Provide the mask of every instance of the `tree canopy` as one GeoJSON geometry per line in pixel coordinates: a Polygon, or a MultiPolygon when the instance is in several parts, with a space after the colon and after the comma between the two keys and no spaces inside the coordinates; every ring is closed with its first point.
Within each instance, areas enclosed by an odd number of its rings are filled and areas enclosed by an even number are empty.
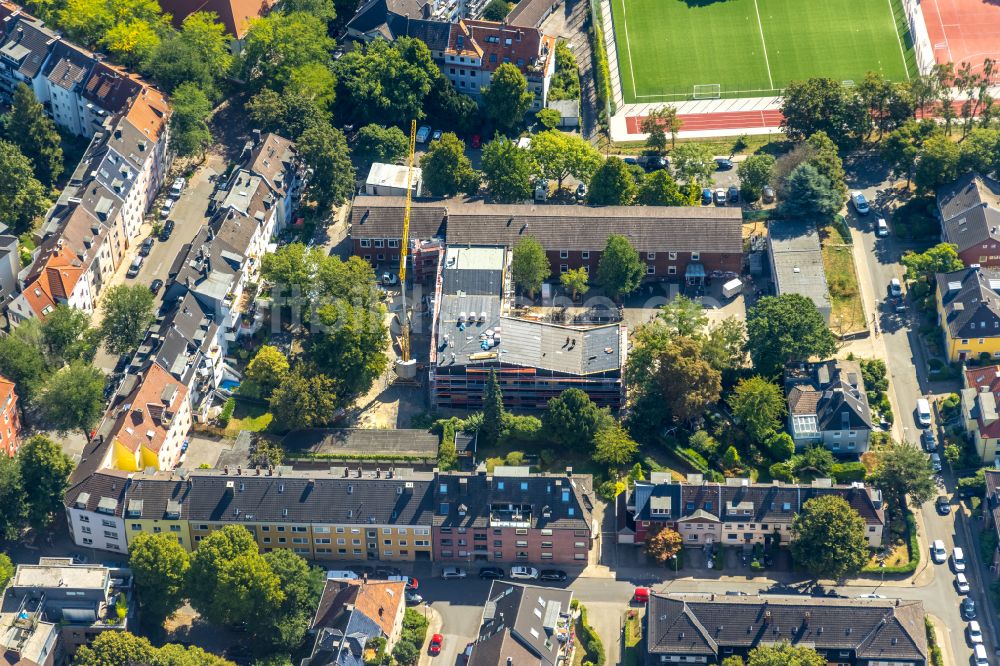
{"type": "Polygon", "coordinates": [[[737,384],[728,400],[734,416],[747,434],[756,442],[762,442],[770,434],[780,428],[781,418],[785,412],[785,398],[782,389],[775,384],[760,376],[754,376],[743,380],[737,384]]]}
{"type": "Polygon", "coordinates": [[[184,82],[175,89],[171,97],[172,114],[170,120],[171,144],[178,153],[183,156],[202,155],[210,144],[212,138],[207,122],[212,109],[212,103],[196,82],[184,82]]]}
{"type": "Polygon", "coordinates": [[[632,205],[636,198],[638,190],[635,180],[627,165],[618,157],[611,156],[596,170],[590,181],[587,197],[588,204],[596,206],[632,205]]]}
{"type": "Polygon", "coordinates": [[[481,159],[484,180],[493,200],[499,203],[516,203],[531,199],[533,190],[533,178],[540,170],[531,152],[519,146],[509,138],[499,136],[494,140],[488,143],[483,147],[481,159]]]}
{"type": "Polygon", "coordinates": [[[343,132],[323,122],[306,128],[298,139],[297,146],[300,155],[305,163],[314,170],[308,186],[308,194],[317,204],[321,210],[326,210],[332,205],[339,205],[353,195],[355,183],[355,171],[343,132]]]}
{"type": "Polygon", "coordinates": [[[488,87],[482,89],[485,110],[486,114],[502,132],[509,132],[522,123],[524,116],[530,108],[533,98],[532,93],[528,91],[527,82],[524,76],[514,63],[502,63],[493,73],[488,87]]]}
{"type": "Polygon", "coordinates": [[[663,527],[651,536],[647,537],[645,547],[647,555],[656,562],[662,565],[669,563],[680,550],[683,545],[683,540],[680,534],[673,530],[667,527],[663,527]]]}
{"type": "Polygon", "coordinates": [[[167,533],[153,534],[142,532],[134,537],[129,547],[129,566],[132,570],[140,604],[146,624],[151,627],[160,627],[184,602],[186,578],[190,564],[188,554],[173,535],[167,533]]]}
{"type": "Polygon", "coordinates": [[[671,157],[675,174],[689,183],[696,183],[700,186],[706,186],[711,184],[711,177],[717,166],[715,160],[714,155],[710,147],[701,143],[683,143],[671,151],[671,157]]]}
{"type": "Polygon", "coordinates": [[[856,573],[868,562],[868,547],[865,521],[841,496],[827,495],[806,500],[802,509],[793,519],[792,529],[795,537],[791,545],[793,557],[798,565],[802,566],[814,576],[839,580],[848,575],[856,573]]]}
{"type": "Polygon", "coordinates": [[[75,430],[83,433],[85,438],[89,438],[89,433],[98,423],[104,411],[105,403],[103,396],[106,378],[101,370],[83,361],[73,361],[68,365],[49,375],[42,386],[39,396],[35,403],[42,421],[47,427],[60,433],[64,433],[75,430]]]}
{"type": "Polygon", "coordinates": [[[439,140],[432,141],[427,152],[420,160],[424,186],[434,196],[452,197],[462,191],[473,195],[479,188],[480,176],[473,168],[470,160],[465,155],[465,144],[454,133],[448,132],[443,134],[439,140]]]}
{"type": "Polygon", "coordinates": [[[776,161],[772,156],[765,154],[749,156],[738,165],[738,176],[740,180],[741,192],[742,197],[750,202],[756,201],[760,198],[764,187],[768,185],[776,161]]]}
{"type": "Polygon", "coordinates": [[[927,501],[936,494],[936,486],[929,459],[918,447],[906,443],[891,442],[878,449],[875,453],[875,467],[870,479],[875,487],[881,490],[888,506],[897,511],[904,511],[908,497],[916,507],[927,501]]]}
{"type": "Polygon", "coordinates": [[[751,650],[748,657],[747,666],[825,666],[827,662],[826,658],[818,653],[815,649],[805,646],[792,646],[787,643],[781,643],[776,645],[762,645],[751,650]]]}
{"type": "Polygon", "coordinates": [[[656,381],[658,385],[662,409],[676,420],[682,423],[701,415],[707,406],[717,401],[721,394],[721,375],[702,358],[698,341],[688,337],[676,336],[657,355],[656,381]]]}
{"type": "Polygon", "coordinates": [[[584,391],[576,388],[565,389],[558,397],[550,399],[542,416],[542,422],[546,435],[556,443],[569,448],[577,448],[582,444],[588,451],[598,431],[611,425],[614,421],[608,410],[599,408],[584,391]]]}
{"type": "Polygon", "coordinates": [[[864,103],[847,87],[839,81],[828,78],[813,78],[803,81],[791,81],[785,89],[782,106],[782,126],[789,137],[794,140],[802,140],[818,131],[824,131],[839,147],[852,148],[861,136],[866,134],[871,121],[869,112],[864,103]]]}
{"type": "Polygon", "coordinates": [[[836,342],[823,317],[810,299],[798,294],[785,294],[778,296],[762,297],[747,313],[747,349],[758,373],[767,377],[777,376],[788,362],[805,360],[814,355],[823,358],[830,356],[836,351],[836,342]]]}
{"type": "Polygon", "coordinates": [[[144,338],[147,328],[154,319],[153,308],[154,298],[148,287],[141,285],[120,285],[113,286],[105,292],[103,303],[104,313],[100,329],[105,348],[110,354],[117,355],[128,354],[135,351],[144,338]]]}
{"type": "Polygon", "coordinates": [[[646,272],[646,268],[639,255],[625,236],[611,234],[608,239],[599,261],[597,276],[597,280],[613,297],[618,298],[633,292],[638,288],[646,272]]]}
{"type": "Polygon", "coordinates": [[[531,235],[519,238],[512,251],[511,275],[515,285],[524,292],[528,294],[529,298],[533,298],[535,293],[540,290],[543,283],[551,274],[551,265],[542,245],[531,235]]]}
{"type": "Polygon", "coordinates": [[[44,435],[35,435],[22,444],[17,455],[20,472],[20,484],[25,494],[29,524],[37,529],[48,525],[56,513],[63,511],[63,497],[68,486],[69,476],[73,469],[73,463],[63,452],[60,446],[44,435]]]}
{"type": "Polygon", "coordinates": [[[918,254],[911,250],[907,250],[900,259],[900,263],[906,268],[906,278],[910,280],[916,280],[920,278],[931,281],[937,273],[945,273],[959,271],[965,267],[958,255],[956,245],[948,243],[940,243],[918,254]]]}
{"type": "Polygon", "coordinates": [[[21,233],[30,229],[35,219],[44,213],[48,205],[45,188],[35,177],[32,163],[14,144],[0,140],[0,216],[11,228],[14,233],[21,233]]]}
{"type": "Polygon", "coordinates": [[[367,173],[373,162],[394,164],[407,156],[409,140],[402,130],[394,126],[385,127],[381,125],[372,123],[361,128],[355,141],[352,153],[358,164],[361,174],[367,173]]]}
{"type": "Polygon", "coordinates": [[[10,112],[5,117],[4,137],[19,148],[22,153],[34,165],[34,174],[40,182],[51,188],[63,171],[63,152],[61,146],[61,139],[54,122],[45,113],[43,106],[36,98],[32,89],[20,82],[15,88],[10,112]]]}
{"type": "Polygon", "coordinates": [[[549,130],[532,136],[530,151],[544,177],[557,180],[557,187],[561,189],[564,179],[571,175],[581,182],[589,182],[601,163],[601,156],[591,144],[579,135],[564,133],[557,130],[549,130]]]}

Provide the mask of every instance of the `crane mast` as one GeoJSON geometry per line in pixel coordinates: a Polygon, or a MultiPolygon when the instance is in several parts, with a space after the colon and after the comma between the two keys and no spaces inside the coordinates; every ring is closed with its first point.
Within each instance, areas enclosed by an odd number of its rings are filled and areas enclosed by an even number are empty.
{"type": "Polygon", "coordinates": [[[400,257],[399,280],[401,292],[401,337],[400,341],[401,355],[401,361],[407,364],[410,360],[410,329],[406,295],[406,282],[407,260],[409,252],[409,226],[411,214],[412,196],[412,184],[416,134],[416,119],[411,121],[411,128],[407,166],[406,200],[404,212],[402,235],[400,247],[400,257]]]}

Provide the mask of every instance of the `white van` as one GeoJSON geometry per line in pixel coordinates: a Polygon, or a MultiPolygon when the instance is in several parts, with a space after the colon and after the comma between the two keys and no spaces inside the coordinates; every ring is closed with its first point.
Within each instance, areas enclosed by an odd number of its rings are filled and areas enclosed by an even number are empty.
{"type": "Polygon", "coordinates": [[[358,580],[359,576],[355,572],[347,570],[326,570],[326,580],[358,580]]]}
{"type": "Polygon", "coordinates": [[[954,547],[952,554],[952,564],[955,572],[964,572],[966,569],[966,562],[964,558],[964,553],[962,547],[954,547]]]}
{"type": "Polygon", "coordinates": [[[886,220],[883,218],[879,218],[876,223],[876,235],[879,237],[884,237],[889,235],[889,231],[886,220]]]}
{"type": "Polygon", "coordinates": [[[918,419],[918,425],[922,427],[931,427],[931,409],[928,400],[924,398],[919,398],[917,401],[917,406],[916,411],[918,419]]]}

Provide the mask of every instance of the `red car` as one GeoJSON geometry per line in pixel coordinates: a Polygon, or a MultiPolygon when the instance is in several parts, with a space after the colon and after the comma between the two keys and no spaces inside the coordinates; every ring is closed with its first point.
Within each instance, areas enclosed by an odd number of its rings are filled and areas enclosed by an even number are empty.
{"type": "Polygon", "coordinates": [[[419,587],[419,583],[418,579],[412,577],[408,577],[405,588],[406,590],[413,591],[417,590],[419,587]]]}
{"type": "Polygon", "coordinates": [[[634,592],[633,601],[639,603],[648,603],[651,591],[649,587],[637,587],[634,592]]]}
{"type": "Polygon", "coordinates": [[[428,650],[430,654],[435,656],[439,654],[441,650],[443,641],[443,636],[440,634],[434,634],[431,639],[428,650]]]}
{"type": "Polygon", "coordinates": [[[471,149],[480,149],[482,144],[481,136],[477,134],[473,134],[471,138],[471,149]]]}

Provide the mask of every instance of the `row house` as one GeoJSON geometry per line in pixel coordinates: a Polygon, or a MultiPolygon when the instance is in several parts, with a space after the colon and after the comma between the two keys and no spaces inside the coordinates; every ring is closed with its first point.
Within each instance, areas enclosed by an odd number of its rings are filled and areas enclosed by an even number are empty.
{"type": "Polygon", "coordinates": [[[745,660],[754,648],[782,643],[816,650],[827,664],[842,666],[924,666],[931,663],[922,602],[896,599],[870,598],[860,599],[767,595],[738,596],[691,593],[652,594],[643,621],[644,666],[659,666],[665,663],[721,664],[730,656],[745,660]]]}
{"type": "MultiPolygon", "coordinates": [[[[524,236],[533,236],[545,250],[554,274],[580,268],[595,273],[608,239],[613,234],[626,236],[645,262],[647,279],[678,280],[701,284],[706,278],[734,276],[740,272],[743,260],[742,221],[739,209],[723,207],[579,207],[466,203],[436,200],[419,200],[412,203],[410,238],[415,241],[442,237],[450,245],[498,245],[511,248],[524,236]]],[[[351,215],[351,237],[354,254],[376,264],[397,262],[405,203],[404,197],[356,197],[351,215]]]]}
{"type": "Polygon", "coordinates": [[[87,645],[105,631],[127,631],[133,618],[133,585],[130,571],[98,565],[74,564],[71,558],[43,557],[35,564],[19,564],[0,598],[0,664],[24,666],[52,666],[67,663],[81,646],[87,645]],[[124,616],[119,615],[119,608],[126,608],[124,616]]]}
{"type": "Polygon", "coordinates": [[[955,245],[958,255],[966,266],[977,265],[996,268],[1000,266],[1000,182],[989,177],[975,173],[968,173],[949,186],[939,188],[937,195],[937,206],[942,225],[941,241],[955,245]]]}
{"type": "Polygon", "coordinates": [[[19,400],[14,383],[5,377],[0,376],[0,415],[2,415],[2,423],[0,423],[0,455],[5,454],[12,458],[17,452],[20,445],[21,423],[19,400]]]}
{"type": "Polygon", "coordinates": [[[592,522],[592,481],[590,475],[556,474],[529,474],[527,467],[498,467],[493,473],[423,472],[391,467],[365,471],[345,466],[322,471],[280,468],[143,471],[129,473],[114,469],[90,468],[84,476],[75,474],[65,498],[68,525],[75,544],[123,553],[139,533],[172,534],[186,550],[195,550],[203,537],[229,524],[241,524],[252,533],[262,553],[288,548],[308,559],[354,561],[519,562],[586,564],[596,529],[592,522]]]}
{"type": "Polygon", "coordinates": [[[996,461],[1000,452],[1000,365],[990,365],[965,369],[963,376],[963,387],[960,393],[960,403],[962,423],[966,432],[971,439],[981,463],[985,465],[996,461]]]}
{"type": "Polygon", "coordinates": [[[774,483],[756,484],[742,478],[728,478],[725,483],[706,483],[700,474],[690,474],[686,483],[675,482],[667,473],[652,473],[650,482],[637,482],[633,490],[620,494],[616,501],[618,543],[641,544],[665,526],[681,534],[685,547],[700,547],[711,544],[739,546],[789,544],[792,538],[792,522],[807,501],[816,497],[835,495],[843,498],[864,520],[866,527],[866,541],[871,548],[882,547],[885,517],[880,491],[860,483],[834,486],[829,479],[817,479],[810,485],[774,483]]]}

